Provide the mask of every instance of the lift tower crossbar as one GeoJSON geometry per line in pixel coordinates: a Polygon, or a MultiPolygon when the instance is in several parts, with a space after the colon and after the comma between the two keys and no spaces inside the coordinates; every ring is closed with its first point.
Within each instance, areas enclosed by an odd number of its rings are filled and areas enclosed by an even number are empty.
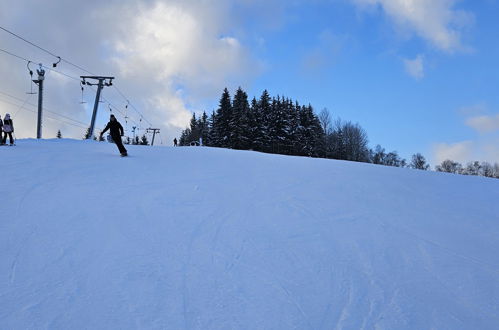
{"type": "Polygon", "coordinates": [[[151,132],[153,133],[153,137],[152,139],[151,146],[155,145],[154,144],[155,137],[156,133],[159,133],[160,131],[160,129],[156,128],[147,128],[147,130],[146,130],[148,133],[151,132]]]}
{"type": "Polygon", "coordinates": [[[79,76],[82,80],[82,85],[97,86],[97,89],[95,101],[92,115],[91,122],[88,134],[87,139],[92,139],[93,135],[98,108],[99,105],[101,92],[104,86],[108,87],[112,85],[112,81],[115,77],[97,76],[79,76]],[[96,80],[96,83],[92,83],[86,80],[96,80]]]}

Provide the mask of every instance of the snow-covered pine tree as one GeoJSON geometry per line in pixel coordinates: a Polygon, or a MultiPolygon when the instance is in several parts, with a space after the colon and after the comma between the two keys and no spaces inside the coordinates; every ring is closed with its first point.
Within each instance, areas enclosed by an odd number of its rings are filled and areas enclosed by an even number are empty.
{"type": "Polygon", "coordinates": [[[288,125],[287,129],[288,137],[287,143],[289,146],[289,154],[299,155],[300,135],[300,119],[299,112],[297,109],[299,103],[294,103],[291,99],[287,99],[286,104],[288,115],[288,125]]]}
{"type": "Polygon", "coordinates": [[[216,146],[215,143],[216,139],[215,135],[215,131],[214,127],[215,127],[216,116],[214,110],[209,117],[208,120],[207,124],[208,128],[207,137],[207,141],[203,143],[205,144],[203,145],[210,146],[216,146]]]}
{"type": "Polygon", "coordinates": [[[227,88],[225,88],[221,97],[218,110],[216,112],[214,127],[214,146],[228,148],[231,146],[230,139],[230,133],[231,129],[230,125],[232,113],[232,106],[231,97],[229,92],[227,88]]]}
{"type": "Polygon", "coordinates": [[[86,130],[86,131],[83,138],[85,141],[85,139],[89,139],[90,137],[90,128],[89,126],[86,130]]]}
{"type": "Polygon", "coordinates": [[[231,148],[238,149],[248,149],[250,144],[249,142],[250,140],[249,134],[250,128],[248,124],[248,116],[249,108],[248,97],[246,93],[239,87],[234,96],[232,107],[232,115],[230,121],[230,138],[231,148]]]}
{"type": "Polygon", "coordinates": [[[263,143],[265,133],[263,127],[262,113],[261,111],[259,102],[253,97],[251,104],[248,114],[248,125],[249,129],[248,134],[249,145],[249,149],[253,150],[262,151],[264,142],[263,143]]]}
{"type": "Polygon", "coordinates": [[[202,140],[203,145],[209,145],[209,128],[208,117],[205,111],[204,111],[201,117],[198,121],[198,125],[200,133],[199,132],[200,137],[202,140]]]}
{"type": "Polygon", "coordinates": [[[301,132],[301,136],[302,148],[304,155],[316,157],[319,155],[319,151],[318,147],[323,136],[322,126],[321,128],[320,122],[316,115],[314,114],[312,106],[309,105],[301,107],[300,116],[301,132]]]}
{"type": "Polygon", "coordinates": [[[259,114],[258,119],[260,122],[260,128],[259,137],[261,140],[262,147],[264,151],[270,151],[271,137],[269,129],[270,125],[271,117],[271,98],[267,90],[264,90],[259,100],[258,105],[259,114]]]}

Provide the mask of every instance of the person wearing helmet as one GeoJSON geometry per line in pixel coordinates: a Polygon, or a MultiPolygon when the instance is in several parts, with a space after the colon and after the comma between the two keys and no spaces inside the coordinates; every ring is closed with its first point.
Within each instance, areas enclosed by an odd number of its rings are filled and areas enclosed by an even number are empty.
{"type": "Polygon", "coordinates": [[[110,114],[110,120],[104,129],[100,134],[101,140],[104,133],[108,130],[110,130],[110,134],[114,142],[117,146],[122,157],[123,156],[127,156],[127,151],[124,146],[121,138],[124,134],[124,130],[122,126],[117,120],[114,115],[110,114]]]}
{"type": "Polygon", "coordinates": [[[8,136],[10,141],[10,145],[14,145],[13,132],[14,134],[14,128],[12,119],[10,118],[10,114],[6,114],[4,119],[2,128],[3,132],[3,138],[2,143],[5,144],[7,140],[7,136],[8,136]]]}

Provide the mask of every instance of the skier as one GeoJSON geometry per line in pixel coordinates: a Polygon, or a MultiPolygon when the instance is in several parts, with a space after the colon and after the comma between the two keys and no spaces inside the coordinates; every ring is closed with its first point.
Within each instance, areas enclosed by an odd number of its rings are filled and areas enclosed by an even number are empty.
{"type": "Polygon", "coordinates": [[[101,140],[104,133],[108,130],[110,130],[110,134],[113,140],[117,146],[120,152],[121,156],[128,156],[127,151],[123,145],[121,137],[122,136],[124,135],[124,131],[122,125],[116,120],[115,116],[111,114],[110,116],[110,120],[109,122],[101,133],[100,136],[101,140]]]}
{"type": "Polygon", "coordinates": [[[12,135],[14,132],[14,128],[12,119],[10,118],[10,114],[7,113],[3,122],[2,131],[3,129],[3,138],[2,143],[6,145],[7,136],[8,134],[10,142],[9,140],[11,146],[14,145],[14,140],[12,135]]]}
{"type": "Polygon", "coordinates": [[[176,138],[175,137],[173,141],[174,143],[174,147],[177,147],[177,144],[178,142],[176,138]]]}
{"type": "Polygon", "coordinates": [[[0,117],[0,145],[3,145],[3,122],[1,118],[1,115],[0,117]]]}

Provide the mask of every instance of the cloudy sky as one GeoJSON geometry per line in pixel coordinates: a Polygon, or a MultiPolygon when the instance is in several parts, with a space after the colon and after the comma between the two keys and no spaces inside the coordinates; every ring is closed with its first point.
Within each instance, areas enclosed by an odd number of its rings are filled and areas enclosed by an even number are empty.
{"type": "MultiPolygon", "coordinates": [[[[100,104],[97,126],[103,127],[111,110],[125,123],[129,131],[133,125],[143,129],[151,124],[162,129],[161,139],[167,146],[187,123],[192,113],[216,108],[223,87],[227,87],[232,91],[239,86],[258,97],[265,88],[273,95],[284,95],[313,105],[317,111],[327,107],[334,116],[360,123],[367,131],[372,145],[379,144],[406,157],[418,151],[426,155],[434,164],[447,158],[465,162],[473,159],[499,161],[499,47],[497,41],[499,4],[498,0],[244,0],[151,0],[71,1],[1,0],[0,5],[0,26],[10,30],[92,73],[116,76],[116,87],[105,88],[103,94],[106,102],[100,104]]],[[[59,128],[65,137],[81,137],[88,124],[95,91],[87,88],[81,94],[79,81],[49,70],[45,83],[45,106],[44,137],[53,137],[59,128]]],[[[17,138],[36,135],[36,95],[26,94],[31,88],[25,61],[0,51],[0,115],[10,112],[15,120],[17,138]]],[[[56,58],[0,30],[0,49],[50,67],[56,58]]],[[[63,61],[56,70],[72,77],[86,73],[63,61]]]]}

